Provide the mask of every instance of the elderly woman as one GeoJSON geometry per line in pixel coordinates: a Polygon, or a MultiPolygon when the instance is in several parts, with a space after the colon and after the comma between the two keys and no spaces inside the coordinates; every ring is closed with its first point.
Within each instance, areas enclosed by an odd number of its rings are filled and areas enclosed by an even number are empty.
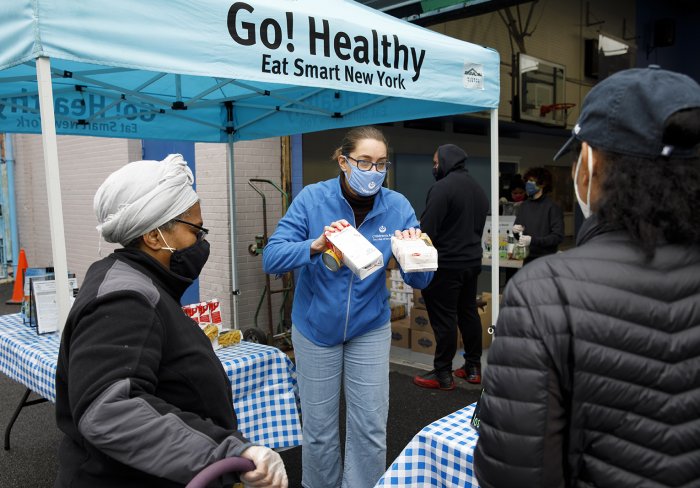
{"type": "Polygon", "coordinates": [[[256,469],[241,476],[248,486],[287,487],[287,479],[281,459],[273,450],[249,443],[238,430],[229,381],[206,336],[182,311],[179,301],[186,288],[196,279],[210,255],[198,197],[192,187],[193,175],[180,155],[170,155],[163,161],[136,161],[111,174],[98,190],[93,201],[101,235],[107,242],[117,242],[125,246],[91,266],[66,322],[61,344],[56,377],[56,413],[58,426],[65,434],[59,450],[60,467],[55,487],[182,487],[207,465],[229,456],[242,456],[255,462],[256,469]]]}
{"type": "Polygon", "coordinates": [[[474,456],[476,474],[481,488],[510,487],[662,487],[699,486],[700,480],[700,188],[700,85],[686,76],[654,67],[620,71],[596,85],[586,97],[572,138],[565,148],[576,148],[573,170],[576,197],[587,219],[581,228],[576,249],[541,258],[522,269],[507,286],[484,381],[480,439],[474,456]]]}

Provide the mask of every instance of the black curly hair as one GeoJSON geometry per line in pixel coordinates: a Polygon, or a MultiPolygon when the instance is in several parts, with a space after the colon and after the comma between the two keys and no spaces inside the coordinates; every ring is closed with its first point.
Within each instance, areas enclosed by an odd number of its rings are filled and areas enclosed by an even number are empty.
{"type": "MultiPolygon", "coordinates": [[[[602,150],[602,194],[596,213],[602,224],[625,229],[642,248],[649,260],[654,256],[656,247],[663,242],[685,245],[700,245],[700,155],[696,149],[694,158],[660,157],[653,159],[647,159],[602,150]]],[[[700,141],[700,109],[691,109],[678,112],[670,117],[666,123],[663,144],[684,148],[694,148],[700,141]]]]}
{"type": "Polygon", "coordinates": [[[534,178],[537,183],[539,187],[543,188],[543,195],[552,191],[552,176],[550,171],[542,167],[534,167],[527,170],[523,176],[523,181],[526,182],[532,178],[534,178]]]}

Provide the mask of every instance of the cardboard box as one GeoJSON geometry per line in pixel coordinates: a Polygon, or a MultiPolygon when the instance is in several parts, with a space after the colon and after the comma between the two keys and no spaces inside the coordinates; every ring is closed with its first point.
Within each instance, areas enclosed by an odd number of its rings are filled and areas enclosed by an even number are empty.
{"type": "MultiPolygon", "coordinates": [[[[485,307],[483,309],[479,308],[478,310],[482,327],[482,348],[487,349],[491,344],[493,339],[493,335],[488,333],[488,329],[493,325],[492,320],[492,297],[491,293],[484,292],[482,295],[483,300],[487,302],[485,307]]],[[[499,297],[499,303],[502,303],[502,294],[499,297]]]]}
{"type": "Polygon", "coordinates": [[[411,329],[411,350],[425,354],[434,355],[436,346],[434,335],[430,332],[411,329]]]}
{"type": "Polygon", "coordinates": [[[398,239],[392,235],[391,242],[392,252],[395,258],[399,263],[404,273],[436,271],[438,264],[438,256],[437,251],[432,245],[425,234],[425,238],[413,239],[398,239]]]}
{"type": "Polygon", "coordinates": [[[491,326],[491,314],[483,311],[479,308],[479,315],[481,320],[482,332],[482,348],[484,349],[489,348],[492,342],[493,335],[489,334],[488,330],[491,326]]]}
{"type": "Polygon", "coordinates": [[[351,226],[347,226],[341,231],[328,234],[327,238],[342,254],[342,261],[358,278],[363,279],[375,272],[384,268],[383,254],[365,238],[361,233],[351,226]]]}
{"type": "Polygon", "coordinates": [[[392,322],[391,327],[391,345],[394,346],[404,348],[410,348],[410,342],[411,332],[409,326],[409,319],[405,318],[392,322]]]}
{"type": "Polygon", "coordinates": [[[428,331],[432,333],[432,329],[427,311],[413,307],[410,313],[411,323],[410,328],[413,330],[428,331]]]}
{"type": "Polygon", "coordinates": [[[403,319],[407,316],[407,308],[406,304],[392,302],[394,303],[390,303],[391,316],[390,319],[393,322],[398,320],[403,319]]]}
{"type": "Polygon", "coordinates": [[[423,309],[421,310],[426,310],[425,302],[423,298],[421,290],[417,289],[413,289],[413,300],[414,308],[423,309]]]}

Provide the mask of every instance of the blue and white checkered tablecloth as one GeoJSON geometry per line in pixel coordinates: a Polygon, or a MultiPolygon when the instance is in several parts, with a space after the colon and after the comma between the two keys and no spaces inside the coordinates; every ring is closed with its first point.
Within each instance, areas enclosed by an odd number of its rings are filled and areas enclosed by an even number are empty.
{"type": "MultiPolygon", "coordinates": [[[[276,348],[252,343],[242,343],[216,351],[232,384],[233,400],[240,430],[251,441],[273,448],[284,448],[301,445],[301,426],[298,405],[298,393],[295,368],[289,357],[276,348]]],[[[0,370],[12,379],[24,385],[43,397],[55,403],[55,389],[56,369],[60,339],[57,333],[38,335],[34,329],[24,325],[19,314],[0,316],[0,370]]]]}
{"type": "Polygon", "coordinates": [[[475,403],[436,421],[422,429],[411,441],[392,464],[374,488],[382,486],[406,487],[475,488],[479,487],[473,471],[473,454],[479,435],[470,425],[475,403]]]}

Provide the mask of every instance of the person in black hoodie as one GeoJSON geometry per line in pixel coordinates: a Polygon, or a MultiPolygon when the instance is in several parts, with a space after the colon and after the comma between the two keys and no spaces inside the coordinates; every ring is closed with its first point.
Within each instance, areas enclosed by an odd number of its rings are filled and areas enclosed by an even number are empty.
{"type": "Polygon", "coordinates": [[[461,332],[464,342],[465,365],[453,373],[471,383],[481,383],[482,330],[476,303],[477,279],[481,269],[482,250],[481,238],[489,207],[488,199],[484,191],[470,175],[465,167],[467,155],[464,150],[453,144],[439,146],[433,157],[433,175],[436,181],[428,191],[425,209],[420,219],[422,231],[430,237],[438,252],[438,268],[429,286],[422,291],[436,343],[433,370],[426,374],[414,376],[414,383],[421,387],[451,390],[455,387],[452,375],[452,361],[457,349],[457,327],[461,332]]]}
{"type": "Polygon", "coordinates": [[[239,433],[233,405],[231,384],[208,339],[198,326],[182,311],[179,301],[186,288],[197,278],[210,253],[198,198],[192,187],[193,176],[181,155],[170,155],[163,161],[135,161],[112,173],[98,189],[94,201],[100,235],[108,242],[118,242],[125,246],[90,266],[63,330],[56,374],[56,416],[59,429],[65,433],[59,451],[59,469],[55,487],[182,487],[205,467],[226,457],[241,456],[254,461],[256,469],[240,476],[247,486],[286,488],[287,479],[280,456],[267,447],[253,445],[239,433]]]}

